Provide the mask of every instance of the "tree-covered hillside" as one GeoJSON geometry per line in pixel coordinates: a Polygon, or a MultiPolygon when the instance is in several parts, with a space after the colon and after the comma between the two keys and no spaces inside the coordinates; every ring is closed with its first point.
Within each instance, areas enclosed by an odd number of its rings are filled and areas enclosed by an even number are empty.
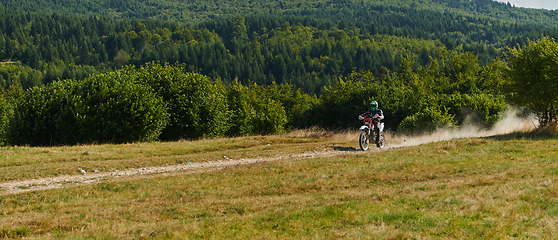
{"type": "MultiPolygon", "coordinates": [[[[45,13],[10,9],[7,3],[0,10],[0,60],[6,61],[0,69],[0,73],[18,73],[0,75],[0,83],[5,88],[13,83],[19,83],[25,88],[50,82],[57,79],[82,79],[89,75],[112,71],[129,64],[138,66],[151,61],[186,64],[188,70],[221,79],[227,83],[237,79],[243,83],[253,82],[263,85],[278,83],[292,83],[295,88],[303,88],[306,92],[319,94],[323,86],[331,84],[340,76],[346,76],[353,72],[371,71],[375,75],[382,74],[383,69],[394,70],[399,66],[401,58],[410,55],[419,55],[416,66],[424,66],[442,48],[473,52],[485,66],[502,53],[506,46],[524,45],[529,39],[535,40],[545,36],[558,36],[557,29],[541,25],[513,23],[475,14],[461,14],[457,11],[441,11],[437,8],[413,7],[402,4],[381,5],[365,2],[344,1],[322,4],[315,8],[301,8],[279,14],[253,14],[214,19],[191,25],[171,21],[102,17],[94,16],[84,17],[78,14],[45,13]],[[22,63],[17,72],[9,63],[22,63]]],[[[34,3],[20,3],[20,9],[25,9],[34,3]]]]}
{"type": "Polygon", "coordinates": [[[8,10],[41,11],[45,13],[76,14],[87,16],[93,15],[127,19],[133,18],[144,19],[155,19],[167,21],[176,21],[186,23],[197,23],[221,17],[230,17],[236,15],[269,14],[276,15],[290,15],[294,12],[305,11],[325,11],[333,9],[342,9],[353,13],[355,8],[346,6],[353,4],[364,6],[370,5],[377,6],[410,8],[418,10],[430,10],[456,13],[467,16],[486,17],[511,22],[524,23],[536,23],[554,27],[558,25],[555,20],[558,15],[556,11],[528,9],[516,7],[512,5],[491,0],[355,0],[313,0],[309,1],[293,0],[279,0],[275,1],[255,0],[238,0],[234,1],[218,0],[207,1],[203,0],[191,0],[187,1],[175,0],[92,0],[88,1],[68,0],[41,0],[29,1],[5,0],[1,4],[8,10]]]}
{"type": "Polygon", "coordinates": [[[277,133],[290,129],[317,126],[328,128],[353,128],[360,123],[354,119],[373,100],[379,100],[388,117],[386,121],[387,130],[412,132],[459,126],[471,118],[485,127],[491,127],[506,108],[506,99],[501,91],[507,47],[525,46],[530,42],[547,37],[558,38],[552,11],[522,9],[488,0],[349,1],[342,0],[294,2],[281,0],[272,2],[254,1],[173,2],[160,0],[144,1],[86,1],[61,0],[52,2],[46,0],[30,2],[4,1],[0,7],[0,88],[0,142],[7,144],[30,144],[37,145],[135,141],[277,133]],[[115,134],[116,129],[129,129],[126,133],[115,134]],[[83,136],[67,134],[81,130],[83,136]]]}

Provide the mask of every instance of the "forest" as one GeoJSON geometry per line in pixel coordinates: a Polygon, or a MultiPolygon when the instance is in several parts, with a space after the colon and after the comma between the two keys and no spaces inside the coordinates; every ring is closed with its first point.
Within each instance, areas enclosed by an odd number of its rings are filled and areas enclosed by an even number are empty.
{"type": "Polygon", "coordinates": [[[4,65],[21,62],[21,66],[2,67],[0,83],[4,88],[18,81],[24,89],[48,83],[58,79],[82,79],[89,75],[112,71],[129,64],[139,66],[150,61],[186,64],[188,71],[204,74],[227,83],[237,79],[244,84],[251,81],[265,86],[273,82],[290,83],[310,94],[320,94],[322,87],[333,83],[340,76],[346,76],[351,73],[369,71],[377,75],[385,68],[395,70],[403,57],[409,54],[420,55],[416,66],[425,65],[441,48],[454,49],[474,53],[484,66],[490,64],[494,58],[501,56],[506,46],[523,46],[530,40],[539,39],[543,36],[558,36],[556,29],[542,25],[511,23],[486,17],[461,15],[456,13],[349,2],[341,6],[333,4],[320,11],[312,10],[294,12],[290,15],[239,15],[210,20],[191,25],[168,21],[137,19],[116,19],[96,16],[84,17],[77,15],[23,11],[14,11],[0,7],[0,59],[5,61],[4,65]],[[17,77],[11,72],[22,72],[17,77]]]}
{"type": "Polygon", "coordinates": [[[86,2],[75,0],[40,0],[30,1],[4,0],[1,5],[9,11],[18,10],[36,12],[78,15],[83,17],[96,16],[104,16],[114,19],[144,19],[169,21],[194,24],[214,19],[230,17],[236,15],[282,15],[287,16],[301,14],[318,14],[320,18],[337,19],[346,17],[350,14],[359,17],[362,12],[360,7],[366,8],[370,6],[391,8],[396,15],[402,9],[428,10],[438,12],[450,12],[460,15],[496,19],[511,23],[530,24],[539,24],[551,27],[556,27],[558,23],[554,21],[558,14],[556,11],[520,8],[509,3],[504,3],[491,0],[362,0],[355,1],[347,0],[313,0],[309,1],[289,0],[266,1],[262,0],[238,0],[234,1],[218,0],[191,0],[187,1],[173,0],[130,0],[126,1],[110,0],[91,0],[86,2]]]}
{"type": "Polygon", "coordinates": [[[486,127],[493,125],[507,106],[499,87],[502,81],[499,73],[509,47],[522,47],[535,40],[558,36],[558,31],[549,19],[556,15],[554,11],[524,9],[488,0],[465,1],[453,0],[411,1],[314,1],[302,2],[224,1],[179,3],[170,1],[92,1],[82,4],[72,0],[56,1],[43,0],[30,3],[6,1],[0,5],[0,83],[3,90],[2,131],[5,144],[55,145],[97,142],[121,142],[278,133],[292,129],[318,126],[330,129],[349,128],[359,124],[353,118],[374,98],[390,116],[386,121],[389,130],[401,132],[419,132],[443,126],[455,127],[465,123],[465,115],[473,115],[475,120],[486,127]],[[130,136],[111,136],[101,133],[91,133],[69,139],[63,131],[96,131],[100,128],[85,130],[87,116],[109,110],[111,105],[118,113],[127,112],[132,115],[115,117],[121,126],[144,126],[128,132],[142,133],[130,136]],[[109,94],[130,102],[101,104],[109,94]],[[145,109],[125,110],[117,107],[145,105],[145,109]],[[193,99],[204,99],[206,105],[186,104],[193,99]],[[144,93],[147,99],[129,93],[131,88],[144,93]],[[211,124],[219,121],[226,123],[223,129],[211,124]],[[200,80],[207,87],[194,87],[200,80]],[[60,126],[73,126],[74,130],[64,129],[60,126]],[[45,138],[32,140],[38,134],[45,138]],[[100,93],[97,99],[88,99],[100,93]]]}

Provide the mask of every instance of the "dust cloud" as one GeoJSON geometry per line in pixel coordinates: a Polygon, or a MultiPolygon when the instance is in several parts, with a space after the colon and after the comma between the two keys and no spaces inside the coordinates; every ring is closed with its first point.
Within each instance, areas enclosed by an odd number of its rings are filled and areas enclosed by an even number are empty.
{"type": "Polygon", "coordinates": [[[413,136],[392,136],[385,140],[390,144],[386,144],[387,147],[394,148],[419,145],[432,142],[445,141],[454,139],[486,137],[490,136],[506,134],[522,131],[532,131],[538,127],[538,122],[533,115],[526,118],[518,117],[516,110],[510,110],[505,113],[503,118],[492,127],[492,129],[483,129],[471,123],[467,124],[456,129],[439,129],[429,134],[413,136]]]}

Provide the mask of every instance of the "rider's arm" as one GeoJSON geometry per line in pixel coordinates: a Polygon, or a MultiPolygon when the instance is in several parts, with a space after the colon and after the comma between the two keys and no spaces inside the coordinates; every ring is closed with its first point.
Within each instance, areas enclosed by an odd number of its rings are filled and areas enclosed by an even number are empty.
{"type": "Polygon", "coordinates": [[[374,120],[377,121],[383,120],[384,118],[383,111],[379,110],[375,113],[375,115],[374,120]]]}
{"type": "Polygon", "coordinates": [[[361,117],[365,117],[370,115],[370,110],[368,110],[368,111],[360,115],[361,117]]]}
{"type": "Polygon", "coordinates": [[[384,118],[383,110],[382,112],[380,109],[378,116],[379,115],[378,121],[379,120],[383,120],[384,118]]]}

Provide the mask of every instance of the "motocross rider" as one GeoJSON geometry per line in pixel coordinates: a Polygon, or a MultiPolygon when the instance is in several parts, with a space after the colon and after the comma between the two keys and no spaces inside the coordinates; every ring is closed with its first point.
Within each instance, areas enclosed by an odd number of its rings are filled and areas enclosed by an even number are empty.
{"type": "MultiPolygon", "coordinates": [[[[380,121],[384,119],[383,111],[382,110],[378,108],[378,102],[373,100],[370,104],[370,109],[366,112],[360,115],[359,118],[363,118],[368,117],[372,118],[372,122],[374,125],[374,129],[376,136],[379,136],[380,132],[379,133],[380,129],[378,125],[379,125],[380,121]]],[[[378,142],[380,137],[376,137],[376,142],[378,142]]]]}

